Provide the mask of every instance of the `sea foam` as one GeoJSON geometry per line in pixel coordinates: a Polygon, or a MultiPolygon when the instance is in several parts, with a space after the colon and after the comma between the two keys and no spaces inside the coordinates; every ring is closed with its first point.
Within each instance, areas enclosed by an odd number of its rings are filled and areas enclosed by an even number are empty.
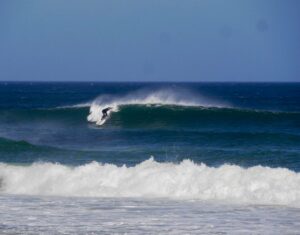
{"type": "Polygon", "coordinates": [[[283,168],[272,168],[257,166],[245,169],[234,165],[223,165],[219,167],[209,167],[204,164],[196,164],[189,160],[185,160],[178,164],[170,163],[160,163],[150,159],[132,167],[123,166],[119,167],[115,165],[95,162],[75,167],[49,163],[37,163],[27,166],[19,166],[0,163],[0,171],[1,193],[9,194],[46,195],[69,196],[98,197],[130,197],[153,198],[186,199],[191,199],[205,201],[219,201],[229,203],[282,205],[289,205],[300,206],[300,174],[283,168]]]}

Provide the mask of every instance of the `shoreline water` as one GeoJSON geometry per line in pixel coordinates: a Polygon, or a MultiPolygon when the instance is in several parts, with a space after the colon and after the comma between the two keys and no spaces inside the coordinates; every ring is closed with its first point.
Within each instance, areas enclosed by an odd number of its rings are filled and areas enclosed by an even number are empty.
{"type": "Polygon", "coordinates": [[[213,233],[248,234],[296,234],[300,228],[300,223],[298,219],[300,209],[277,206],[256,206],[234,205],[211,203],[173,201],[160,199],[156,200],[146,199],[88,198],[35,197],[6,195],[7,196],[0,195],[1,212],[0,213],[1,218],[0,227],[2,234],[11,234],[16,233],[27,234],[31,233],[56,234],[97,234],[102,233],[137,234],[199,234],[199,232],[205,234],[213,233]]]}

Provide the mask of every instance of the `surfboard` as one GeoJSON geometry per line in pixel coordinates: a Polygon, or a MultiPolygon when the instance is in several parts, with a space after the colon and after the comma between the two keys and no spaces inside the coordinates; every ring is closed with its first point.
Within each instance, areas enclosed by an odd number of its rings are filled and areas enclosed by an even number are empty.
{"type": "Polygon", "coordinates": [[[99,123],[98,121],[97,125],[103,125],[105,122],[107,118],[102,119],[99,123]]]}

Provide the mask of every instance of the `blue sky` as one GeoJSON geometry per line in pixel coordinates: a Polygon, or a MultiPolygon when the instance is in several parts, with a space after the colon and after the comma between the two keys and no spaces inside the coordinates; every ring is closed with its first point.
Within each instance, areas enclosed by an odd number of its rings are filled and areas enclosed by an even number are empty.
{"type": "Polygon", "coordinates": [[[90,0],[86,1],[70,0],[29,0],[25,1],[11,0],[0,0],[0,80],[11,81],[125,81],[300,81],[300,0],[167,0],[153,0],[149,1],[137,0],[90,0]]]}

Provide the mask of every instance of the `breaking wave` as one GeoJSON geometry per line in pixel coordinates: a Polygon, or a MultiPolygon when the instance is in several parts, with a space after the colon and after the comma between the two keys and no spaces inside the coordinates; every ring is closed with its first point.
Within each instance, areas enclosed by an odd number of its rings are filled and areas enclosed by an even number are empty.
{"type": "Polygon", "coordinates": [[[1,193],[8,194],[45,195],[68,196],[101,197],[132,197],[153,198],[188,199],[208,201],[217,201],[229,203],[282,205],[300,206],[300,174],[284,168],[272,168],[257,166],[246,169],[235,165],[223,165],[217,168],[209,167],[204,164],[196,164],[189,160],[185,160],[178,164],[170,163],[160,163],[150,159],[132,167],[125,166],[120,167],[110,164],[103,164],[95,162],[75,167],[49,163],[37,163],[27,166],[19,166],[0,163],[0,171],[1,193]]]}
{"type": "Polygon", "coordinates": [[[298,123],[300,117],[300,113],[292,113],[261,111],[237,109],[238,108],[224,108],[189,106],[167,105],[153,105],[132,104],[117,106],[117,110],[111,112],[109,118],[105,119],[105,122],[101,120],[102,116],[102,107],[97,105],[91,105],[91,113],[89,117],[89,121],[96,122],[97,125],[101,125],[105,123],[105,125],[132,128],[169,128],[173,127],[180,128],[211,128],[215,129],[220,128],[223,130],[233,127],[245,128],[250,127],[256,127],[261,131],[271,127],[273,128],[284,129],[288,128],[292,125],[294,127],[300,127],[298,123]]]}
{"type": "Polygon", "coordinates": [[[263,128],[268,125],[273,126],[282,126],[284,129],[288,125],[292,124],[299,127],[300,112],[276,112],[263,110],[243,109],[237,107],[233,107],[229,104],[220,102],[195,94],[188,90],[179,89],[160,89],[162,90],[152,91],[142,90],[122,96],[103,95],[95,99],[90,105],[89,113],[87,120],[100,126],[105,123],[109,123],[113,126],[132,127],[171,127],[169,126],[184,127],[191,126],[195,127],[204,126],[208,127],[221,125],[225,128],[229,126],[259,126],[263,128]],[[102,110],[109,107],[112,109],[108,113],[108,118],[103,119],[102,110]]]}
{"type": "Polygon", "coordinates": [[[208,99],[199,95],[200,94],[195,94],[188,90],[180,89],[163,89],[154,91],[141,90],[122,96],[103,95],[99,97],[91,104],[89,117],[87,117],[88,121],[96,123],[97,125],[101,125],[105,122],[102,119],[102,111],[104,108],[111,107],[111,112],[117,112],[121,106],[128,105],[159,105],[157,106],[166,105],[176,106],[191,107],[228,107],[228,105],[208,99]]]}
{"type": "MultiPolygon", "coordinates": [[[[100,105],[96,103],[91,105],[88,120],[102,126],[102,108],[112,106],[113,110],[105,121],[105,126],[127,128],[187,128],[208,130],[218,130],[227,131],[231,129],[239,128],[238,131],[244,131],[248,128],[262,132],[267,132],[271,129],[274,131],[291,131],[292,133],[300,128],[299,122],[300,116],[300,112],[276,112],[240,109],[236,108],[209,107],[199,106],[183,106],[167,104],[115,104],[113,107],[112,103],[107,103],[100,105]]],[[[86,124],[86,118],[89,112],[88,107],[69,107],[71,108],[37,109],[0,111],[0,122],[5,123],[27,124],[31,123],[45,126],[52,125],[85,126],[86,124]]]]}

